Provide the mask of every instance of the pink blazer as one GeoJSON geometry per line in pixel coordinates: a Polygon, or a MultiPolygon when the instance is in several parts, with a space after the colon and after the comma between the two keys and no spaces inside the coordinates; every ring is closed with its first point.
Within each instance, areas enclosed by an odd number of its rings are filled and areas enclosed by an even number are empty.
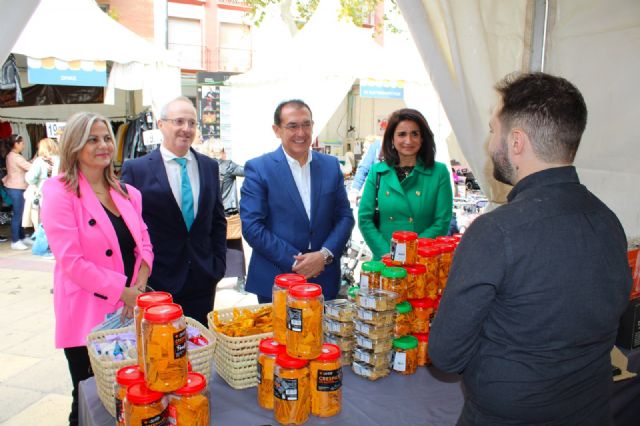
{"type": "MultiPolygon", "coordinates": [[[[106,314],[113,312],[123,304],[119,299],[126,282],[121,253],[115,231],[106,213],[84,176],[80,175],[79,183],[81,198],[68,190],[58,176],[47,180],[43,187],[43,200],[41,217],[50,247],[56,259],[54,278],[55,343],[57,348],[84,346],[91,329],[104,320],[106,314]]],[[[153,260],[152,247],[147,229],[141,215],[142,207],[140,192],[132,186],[126,185],[130,199],[129,201],[111,188],[110,193],[136,244],[135,252],[136,260],[131,284],[135,282],[142,260],[151,268],[153,260]]]]}

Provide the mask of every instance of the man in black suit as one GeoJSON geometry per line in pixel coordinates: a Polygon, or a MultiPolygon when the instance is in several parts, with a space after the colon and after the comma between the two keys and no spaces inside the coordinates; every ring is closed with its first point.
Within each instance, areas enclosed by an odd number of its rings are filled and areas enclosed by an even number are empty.
{"type": "Polygon", "coordinates": [[[171,292],[175,302],[181,304],[185,314],[206,325],[206,317],[213,307],[216,284],[225,274],[226,222],[220,193],[218,163],[214,160],[200,154],[190,148],[196,134],[196,110],[187,97],[179,97],[166,104],[161,110],[158,126],[163,135],[162,146],[143,157],[123,163],[121,179],[142,191],[143,201],[143,218],[149,229],[154,252],[153,277],[147,282],[154,290],[171,292]]]}

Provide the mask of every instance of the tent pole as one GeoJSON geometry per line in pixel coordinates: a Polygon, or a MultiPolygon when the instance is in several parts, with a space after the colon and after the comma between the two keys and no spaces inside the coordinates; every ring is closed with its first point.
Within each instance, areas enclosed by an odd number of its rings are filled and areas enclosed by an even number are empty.
{"type": "Polygon", "coordinates": [[[531,40],[532,39],[530,66],[530,71],[544,71],[544,66],[546,39],[548,16],[548,9],[549,7],[548,0],[534,0],[534,14],[531,40]]]}

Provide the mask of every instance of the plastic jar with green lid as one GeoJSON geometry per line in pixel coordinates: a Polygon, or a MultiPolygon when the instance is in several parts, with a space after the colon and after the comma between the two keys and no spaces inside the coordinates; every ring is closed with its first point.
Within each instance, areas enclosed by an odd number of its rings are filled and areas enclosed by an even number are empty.
{"type": "Polygon", "coordinates": [[[397,303],[401,303],[407,299],[407,288],[406,283],[407,271],[401,267],[387,267],[382,272],[381,283],[382,289],[396,293],[398,296],[397,303]]]}
{"type": "Polygon", "coordinates": [[[393,340],[393,347],[394,351],[393,362],[393,369],[400,374],[407,375],[413,374],[416,372],[418,364],[418,340],[415,336],[409,335],[397,338],[393,340]]]}
{"type": "Polygon", "coordinates": [[[347,292],[347,297],[348,301],[354,302],[356,300],[356,296],[360,290],[360,287],[356,285],[351,285],[353,286],[350,286],[347,292]]]}
{"type": "Polygon", "coordinates": [[[396,306],[396,312],[394,333],[396,337],[404,336],[411,334],[412,330],[413,314],[413,309],[411,305],[408,301],[404,301],[396,306]]]}
{"type": "Polygon", "coordinates": [[[360,277],[360,288],[364,289],[368,288],[381,289],[380,277],[382,270],[387,266],[381,261],[369,261],[363,263],[361,268],[360,277]]]}

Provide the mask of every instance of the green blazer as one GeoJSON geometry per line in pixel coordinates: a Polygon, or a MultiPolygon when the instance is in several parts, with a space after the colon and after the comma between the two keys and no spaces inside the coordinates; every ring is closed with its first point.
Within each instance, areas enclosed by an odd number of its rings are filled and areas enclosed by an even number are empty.
{"type": "Polygon", "coordinates": [[[425,237],[432,238],[443,235],[447,235],[452,217],[453,200],[452,187],[449,169],[445,164],[437,162],[430,168],[425,168],[421,161],[416,165],[409,176],[400,184],[394,169],[383,161],[374,165],[368,174],[358,212],[359,228],[375,259],[379,258],[390,251],[390,242],[392,233],[399,230],[417,232],[420,238],[425,237]],[[379,193],[380,229],[376,228],[373,222],[375,199],[376,175],[381,174],[379,193]]]}

